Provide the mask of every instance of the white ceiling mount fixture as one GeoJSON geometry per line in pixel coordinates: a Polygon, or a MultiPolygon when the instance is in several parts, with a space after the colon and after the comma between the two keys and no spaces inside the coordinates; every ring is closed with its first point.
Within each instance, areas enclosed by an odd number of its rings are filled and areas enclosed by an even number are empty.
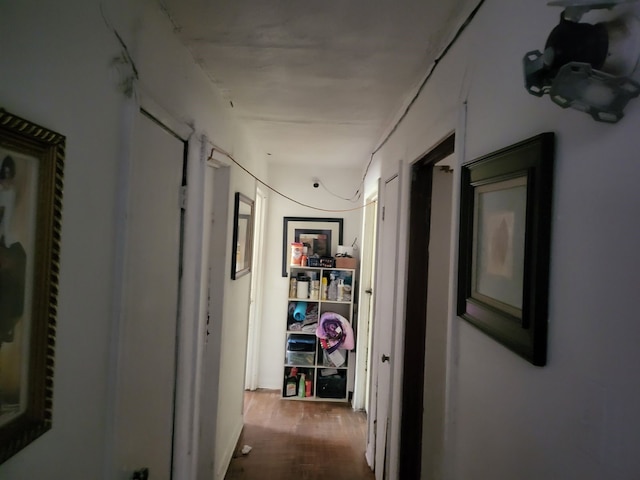
{"type": "Polygon", "coordinates": [[[205,153],[207,154],[206,162],[208,167],[216,168],[227,167],[231,166],[231,161],[227,153],[211,144],[208,141],[204,142],[203,141],[205,153]]]}

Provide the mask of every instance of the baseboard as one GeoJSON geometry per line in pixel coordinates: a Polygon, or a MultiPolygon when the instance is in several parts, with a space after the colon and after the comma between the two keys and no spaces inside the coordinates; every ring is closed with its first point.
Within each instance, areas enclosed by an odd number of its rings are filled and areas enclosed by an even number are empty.
{"type": "Polygon", "coordinates": [[[227,472],[239,442],[243,430],[244,424],[243,417],[240,417],[240,423],[236,426],[236,430],[231,437],[233,441],[226,445],[224,453],[220,463],[220,467],[216,473],[216,480],[223,480],[227,472]]]}
{"type": "Polygon", "coordinates": [[[367,446],[365,453],[365,458],[369,467],[373,470],[374,470],[374,464],[375,460],[374,455],[374,444],[372,443],[368,443],[367,446]]]}

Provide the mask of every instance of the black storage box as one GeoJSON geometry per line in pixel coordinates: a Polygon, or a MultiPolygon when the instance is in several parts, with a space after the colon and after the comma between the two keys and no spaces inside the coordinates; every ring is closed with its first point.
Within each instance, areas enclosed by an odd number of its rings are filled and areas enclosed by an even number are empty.
{"type": "Polygon", "coordinates": [[[327,377],[317,376],[316,396],[323,398],[342,398],[346,397],[346,377],[338,375],[325,376],[327,377]]]}
{"type": "Polygon", "coordinates": [[[297,352],[315,352],[316,337],[311,335],[291,334],[287,340],[287,350],[297,352]]]}

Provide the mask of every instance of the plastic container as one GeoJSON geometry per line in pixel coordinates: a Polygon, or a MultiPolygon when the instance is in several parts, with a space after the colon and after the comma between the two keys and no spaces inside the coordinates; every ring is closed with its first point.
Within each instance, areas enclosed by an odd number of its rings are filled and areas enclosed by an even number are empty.
{"type": "Polygon", "coordinates": [[[312,280],[311,285],[311,289],[309,297],[312,300],[319,300],[320,285],[320,281],[318,280],[312,280]]]}
{"type": "Polygon", "coordinates": [[[295,242],[291,243],[291,265],[301,265],[301,261],[303,253],[303,244],[298,242],[295,242]]]}
{"type": "Polygon", "coordinates": [[[309,296],[309,277],[305,276],[300,276],[302,277],[298,277],[297,284],[296,298],[301,299],[307,299],[309,296]]]}
{"type": "Polygon", "coordinates": [[[329,301],[336,301],[337,299],[338,293],[337,282],[335,277],[333,273],[330,276],[330,280],[328,288],[328,292],[327,296],[329,301]]]}
{"type": "Polygon", "coordinates": [[[286,351],[286,363],[290,365],[309,366],[313,366],[315,359],[313,352],[302,352],[286,351]]]}

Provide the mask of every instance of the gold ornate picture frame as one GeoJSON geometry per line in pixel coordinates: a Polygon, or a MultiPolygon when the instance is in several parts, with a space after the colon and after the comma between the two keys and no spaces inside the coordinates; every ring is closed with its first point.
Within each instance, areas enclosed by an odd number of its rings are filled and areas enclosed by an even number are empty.
{"type": "Polygon", "coordinates": [[[4,110],[0,108],[0,464],[5,461],[51,428],[52,419],[53,374],[59,276],[65,137],[4,110]]]}

